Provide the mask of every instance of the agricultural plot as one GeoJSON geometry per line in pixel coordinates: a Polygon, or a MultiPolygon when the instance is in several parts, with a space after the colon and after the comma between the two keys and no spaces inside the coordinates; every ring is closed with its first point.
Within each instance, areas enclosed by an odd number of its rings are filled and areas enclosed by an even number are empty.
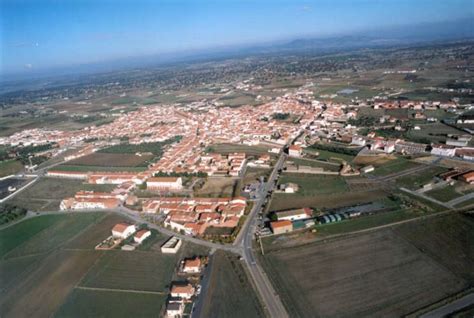
{"type": "Polygon", "coordinates": [[[295,183],[299,185],[299,189],[296,195],[301,196],[312,196],[322,194],[339,193],[346,192],[348,189],[343,177],[335,175],[326,175],[304,174],[284,173],[281,178],[280,178],[279,184],[290,183],[295,183]]]}
{"type": "Polygon", "coordinates": [[[85,184],[80,180],[76,180],[53,178],[44,178],[44,177],[8,201],[10,203],[16,205],[35,211],[50,211],[58,210],[60,202],[64,198],[73,196],[76,192],[81,190],[110,191],[117,186],[111,185],[101,185],[85,184]]]}
{"type": "Polygon", "coordinates": [[[209,147],[208,152],[214,152],[223,154],[227,154],[237,152],[245,152],[249,156],[258,156],[268,154],[273,155],[267,151],[271,148],[264,146],[251,146],[239,144],[229,144],[223,143],[221,144],[215,144],[209,147]]]}
{"type": "Polygon", "coordinates": [[[26,279],[10,290],[6,296],[0,300],[0,315],[3,317],[47,317],[57,310],[65,299],[68,293],[82,276],[86,273],[88,269],[95,261],[99,257],[100,253],[95,251],[84,251],[80,252],[62,251],[57,251],[48,255],[34,273],[26,279]]]}
{"type": "Polygon", "coordinates": [[[166,295],[148,294],[127,292],[109,291],[103,291],[85,290],[77,288],[70,293],[65,302],[53,316],[58,318],[65,317],[77,317],[79,316],[86,317],[152,317],[159,316],[160,311],[164,304],[166,299],[166,295]]]}
{"type": "Polygon", "coordinates": [[[177,261],[177,255],[164,255],[160,253],[155,253],[135,251],[125,253],[121,251],[107,251],[91,269],[79,285],[86,287],[116,289],[143,291],[160,291],[165,292],[168,288],[171,278],[170,274],[174,271],[177,261]]]}
{"type": "Polygon", "coordinates": [[[15,160],[6,160],[4,161],[0,161],[0,177],[2,177],[14,174],[22,170],[23,166],[19,161],[15,160]]]}
{"type": "Polygon", "coordinates": [[[463,196],[463,194],[457,192],[453,186],[447,186],[431,190],[425,193],[427,195],[439,201],[443,202],[447,202],[456,198],[463,196]]]}
{"type": "Polygon", "coordinates": [[[78,215],[65,215],[57,222],[52,226],[45,229],[36,235],[30,240],[17,247],[5,256],[9,258],[34,254],[51,252],[51,251],[69,240],[95,222],[101,219],[105,215],[101,213],[86,213],[78,215]]]}
{"type": "Polygon", "coordinates": [[[448,169],[442,167],[438,167],[434,166],[419,172],[398,178],[395,181],[396,185],[400,187],[404,187],[412,190],[416,190],[429,183],[438,175],[444,172],[448,171],[448,169]]]}
{"type": "Polygon", "coordinates": [[[394,234],[389,229],[355,236],[343,239],[336,239],[327,243],[321,242],[267,253],[263,258],[263,263],[266,270],[283,301],[291,317],[331,317],[402,316],[422,307],[437,301],[461,290],[467,286],[466,282],[441,266],[412,245],[394,234]]]}
{"type": "Polygon", "coordinates": [[[444,143],[446,140],[446,134],[463,134],[462,130],[459,130],[441,123],[433,123],[431,124],[423,124],[417,125],[422,129],[418,130],[412,130],[408,131],[406,135],[407,137],[416,141],[421,139],[426,140],[432,143],[444,143]]]}
{"type": "Polygon", "coordinates": [[[341,163],[342,161],[351,162],[356,157],[351,155],[325,150],[309,148],[307,148],[303,151],[309,154],[314,155],[315,153],[319,153],[318,158],[319,159],[321,160],[334,162],[341,163]]]}
{"type": "Polygon", "coordinates": [[[419,164],[404,158],[400,157],[397,157],[399,158],[390,161],[376,168],[371,174],[377,176],[384,176],[403,171],[412,168],[418,167],[420,165],[419,164]]]}
{"type": "Polygon", "coordinates": [[[86,166],[109,167],[134,167],[141,166],[146,167],[150,162],[153,158],[153,155],[147,154],[138,155],[134,154],[130,154],[124,153],[125,154],[109,153],[95,153],[88,155],[68,162],[68,165],[86,166]]]}
{"type": "Polygon", "coordinates": [[[270,211],[276,211],[296,208],[311,207],[323,209],[326,208],[334,208],[353,205],[361,203],[365,203],[384,198],[388,195],[386,192],[379,190],[373,191],[343,192],[345,193],[324,194],[312,196],[303,196],[296,194],[282,194],[278,193],[273,195],[270,207],[270,211]]]}
{"type": "Polygon", "coordinates": [[[332,164],[331,163],[319,160],[304,159],[290,158],[291,159],[287,160],[292,162],[297,166],[307,166],[315,168],[321,168],[325,170],[325,171],[329,171],[336,172],[340,170],[340,163],[336,163],[332,164]]]}
{"type": "Polygon", "coordinates": [[[219,177],[208,177],[205,181],[204,185],[199,189],[195,191],[195,196],[212,197],[230,197],[236,190],[238,186],[238,180],[233,178],[219,177]]]}
{"type": "Polygon", "coordinates": [[[202,312],[202,317],[233,317],[237,318],[242,317],[265,317],[264,313],[255,291],[254,291],[240,262],[236,256],[222,252],[217,252],[213,257],[212,270],[210,274],[209,286],[202,312]]]}

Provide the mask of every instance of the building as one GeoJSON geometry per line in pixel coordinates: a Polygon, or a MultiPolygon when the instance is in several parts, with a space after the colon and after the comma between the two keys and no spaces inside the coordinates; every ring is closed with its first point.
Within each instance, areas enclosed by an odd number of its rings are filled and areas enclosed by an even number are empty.
{"type": "Polygon", "coordinates": [[[277,221],[271,222],[271,227],[274,234],[280,234],[287,233],[293,231],[293,225],[291,221],[287,220],[283,220],[281,221],[277,221]]]}
{"type": "Polygon", "coordinates": [[[456,148],[453,146],[446,145],[442,144],[437,144],[432,146],[431,154],[439,156],[449,157],[453,157],[455,156],[456,148]]]}
{"type": "Polygon", "coordinates": [[[183,187],[182,182],[182,178],[180,177],[151,177],[153,178],[149,178],[146,182],[148,191],[149,190],[154,191],[177,191],[182,190],[183,187]]]}
{"type": "Polygon", "coordinates": [[[174,254],[178,251],[182,244],[182,240],[178,238],[173,236],[168,241],[163,244],[161,248],[161,252],[167,254],[174,254]]]}
{"type": "Polygon", "coordinates": [[[197,257],[193,259],[188,259],[184,261],[183,270],[184,273],[194,274],[196,273],[200,273],[202,264],[201,259],[198,257],[197,257]]]}
{"type": "Polygon", "coordinates": [[[373,165],[369,165],[367,166],[366,166],[360,169],[360,170],[362,173],[366,173],[373,172],[375,169],[373,165]]]}
{"type": "Polygon", "coordinates": [[[366,146],[367,142],[367,138],[363,136],[354,135],[351,140],[351,144],[359,146],[366,146]]]}
{"type": "Polygon", "coordinates": [[[275,213],[277,217],[278,221],[288,220],[289,221],[293,221],[298,220],[307,219],[312,217],[312,210],[309,208],[303,208],[301,209],[296,209],[284,211],[277,212],[275,213]]]}
{"type": "Polygon", "coordinates": [[[280,190],[284,191],[286,193],[293,193],[297,192],[299,188],[298,184],[294,183],[288,183],[286,184],[282,184],[279,186],[280,190]]]}
{"type": "Polygon", "coordinates": [[[460,179],[465,182],[472,184],[474,183],[474,171],[473,171],[466,173],[460,176],[460,179]]]}
{"type": "Polygon", "coordinates": [[[295,145],[291,145],[288,152],[289,154],[289,156],[296,157],[300,157],[302,153],[302,149],[301,146],[295,145]]]}
{"type": "Polygon", "coordinates": [[[151,237],[151,231],[149,230],[144,229],[139,231],[134,235],[134,241],[139,244],[142,244],[144,240],[146,240],[150,235],[151,237]]]}
{"type": "Polygon", "coordinates": [[[395,143],[395,151],[399,153],[406,154],[415,154],[422,153],[426,152],[427,146],[426,144],[416,143],[403,141],[399,141],[395,143]]]}
{"type": "Polygon", "coordinates": [[[171,318],[172,317],[182,317],[182,316],[184,312],[184,303],[180,302],[168,302],[167,306],[166,307],[166,316],[171,318]]]}
{"type": "Polygon", "coordinates": [[[171,289],[171,293],[170,293],[172,297],[180,297],[180,298],[188,300],[193,297],[195,293],[195,288],[190,284],[186,284],[188,285],[173,285],[171,289]]]}
{"type": "Polygon", "coordinates": [[[136,232],[136,228],[135,225],[126,223],[118,223],[113,227],[112,231],[112,235],[114,238],[118,238],[125,239],[136,232]]]}

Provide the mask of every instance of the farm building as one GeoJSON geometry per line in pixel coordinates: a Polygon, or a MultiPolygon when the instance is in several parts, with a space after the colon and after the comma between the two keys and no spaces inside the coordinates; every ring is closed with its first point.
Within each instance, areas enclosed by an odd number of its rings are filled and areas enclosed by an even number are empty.
{"type": "Polygon", "coordinates": [[[162,253],[170,254],[174,254],[178,251],[182,244],[182,240],[177,238],[173,236],[166,242],[164,244],[161,248],[162,253]]]}
{"type": "Polygon", "coordinates": [[[185,299],[189,299],[194,296],[195,290],[195,288],[190,284],[186,284],[188,285],[173,285],[171,289],[171,296],[174,297],[179,297],[185,299]]]}
{"type": "Polygon", "coordinates": [[[466,173],[461,176],[460,179],[463,181],[471,184],[474,183],[474,171],[473,171],[466,173]]]}
{"type": "Polygon", "coordinates": [[[360,169],[360,170],[362,173],[366,173],[373,172],[375,168],[373,167],[375,166],[369,165],[367,166],[366,166],[360,169]]]}
{"type": "Polygon", "coordinates": [[[124,239],[128,237],[136,232],[136,228],[135,225],[126,223],[118,223],[113,227],[112,232],[112,236],[115,238],[119,238],[124,239]]]}
{"type": "Polygon", "coordinates": [[[286,193],[293,193],[297,192],[299,188],[298,184],[294,183],[285,183],[287,184],[282,184],[279,186],[280,190],[284,191],[286,193]]]}
{"type": "Polygon", "coordinates": [[[147,189],[152,191],[155,190],[175,190],[173,191],[181,190],[183,187],[182,182],[182,178],[180,177],[152,177],[147,180],[147,189]]]}
{"type": "Polygon", "coordinates": [[[453,146],[446,145],[442,144],[438,144],[432,146],[431,154],[439,156],[452,157],[454,157],[456,150],[457,149],[453,146]]]}
{"type": "Polygon", "coordinates": [[[150,235],[151,237],[151,232],[152,231],[143,229],[143,230],[138,231],[134,236],[134,241],[139,244],[142,244],[144,240],[146,240],[150,235]]]}
{"type": "Polygon", "coordinates": [[[307,219],[311,217],[312,217],[312,210],[309,208],[304,208],[300,209],[296,209],[284,211],[276,212],[277,219],[278,221],[287,220],[291,221],[298,220],[307,219]]]}
{"type": "Polygon", "coordinates": [[[201,270],[202,263],[200,258],[198,257],[197,257],[193,259],[188,259],[184,261],[183,270],[184,273],[199,273],[201,270]]]}
{"type": "Polygon", "coordinates": [[[271,227],[274,234],[280,234],[287,233],[293,231],[293,225],[291,221],[287,220],[282,220],[284,221],[279,221],[271,222],[271,227]]]}

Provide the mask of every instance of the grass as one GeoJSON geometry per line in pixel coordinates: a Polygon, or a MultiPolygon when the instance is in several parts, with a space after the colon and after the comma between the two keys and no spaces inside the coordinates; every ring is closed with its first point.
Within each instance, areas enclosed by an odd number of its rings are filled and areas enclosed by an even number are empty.
{"type": "Polygon", "coordinates": [[[286,173],[281,176],[279,183],[281,184],[288,183],[295,183],[299,185],[299,189],[297,195],[305,196],[309,196],[321,194],[325,194],[346,192],[348,188],[343,178],[339,176],[325,175],[301,174],[294,174],[286,173]]]}
{"type": "Polygon", "coordinates": [[[130,154],[124,153],[125,154],[109,153],[94,153],[68,162],[68,165],[79,166],[87,166],[110,167],[146,167],[150,161],[154,157],[151,155],[144,155],[138,156],[134,154],[130,154]]]}
{"type": "Polygon", "coordinates": [[[340,170],[340,166],[338,165],[330,164],[323,161],[319,161],[304,159],[292,158],[288,160],[294,162],[295,165],[302,166],[308,166],[316,168],[322,168],[326,171],[332,171],[336,172],[340,170]]]}
{"type": "Polygon", "coordinates": [[[50,170],[64,171],[87,172],[99,172],[108,171],[125,172],[123,171],[130,172],[136,172],[145,171],[147,168],[143,166],[109,166],[101,165],[103,166],[83,165],[74,165],[71,163],[66,164],[62,164],[54,167],[50,170]]]}
{"type": "Polygon", "coordinates": [[[449,185],[444,187],[428,191],[425,194],[439,201],[443,202],[447,202],[459,197],[463,195],[457,192],[456,192],[454,187],[449,185]]]}
{"type": "Polygon", "coordinates": [[[265,317],[263,309],[254,290],[250,284],[248,277],[242,265],[237,256],[220,251],[217,251],[213,257],[212,264],[212,270],[210,274],[209,288],[204,303],[202,314],[203,317],[236,317],[265,317]]]}
{"type": "Polygon", "coordinates": [[[268,152],[269,147],[261,146],[250,146],[238,144],[228,144],[225,143],[221,144],[215,144],[211,146],[210,147],[209,152],[221,153],[222,154],[227,154],[235,152],[245,152],[247,155],[252,156],[258,156],[268,154],[272,155],[272,154],[268,152]]]}
{"type": "Polygon", "coordinates": [[[133,317],[149,317],[158,316],[162,307],[165,303],[166,295],[131,293],[108,291],[98,291],[74,289],[69,295],[66,301],[53,316],[56,317],[133,317]]]}
{"type": "Polygon", "coordinates": [[[14,160],[9,160],[1,161],[0,164],[0,177],[3,177],[14,174],[22,170],[23,169],[23,165],[18,161],[13,159],[14,160]]]}
{"type": "Polygon", "coordinates": [[[339,163],[343,160],[347,162],[351,162],[355,157],[350,155],[339,153],[329,151],[320,149],[305,149],[304,151],[310,154],[314,154],[317,152],[319,153],[318,158],[318,159],[328,161],[333,161],[339,163]]]}

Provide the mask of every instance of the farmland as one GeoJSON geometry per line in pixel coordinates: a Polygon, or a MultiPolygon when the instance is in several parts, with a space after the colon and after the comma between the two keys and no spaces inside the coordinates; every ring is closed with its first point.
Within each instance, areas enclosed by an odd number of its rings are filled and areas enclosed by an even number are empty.
{"type": "Polygon", "coordinates": [[[212,197],[231,197],[238,184],[238,180],[233,178],[213,177],[208,177],[205,181],[203,186],[195,192],[195,196],[212,197]]]}
{"type": "Polygon", "coordinates": [[[23,166],[19,161],[15,160],[6,160],[4,161],[0,161],[0,177],[3,177],[14,174],[22,170],[23,166]]]}
{"type": "Polygon", "coordinates": [[[328,194],[312,196],[303,196],[296,194],[282,194],[278,193],[273,196],[270,207],[270,211],[275,211],[289,209],[306,207],[325,208],[333,208],[369,202],[379,199],[385,198],[388,194],[386,192],[379,190],[369,191],[347,192],[343,194],[328,194]]]}
{"type": "Polygon", "coordinates": [[[398,159],[392,160],[376,168],[372,174],[376,176],[383,176],[398,172],[419,166],[419,164],[404,158],[400,157],[396,158],[398,159]]]}
{"type": "Polygon", "coordinates": [[[202,312],[202,317],[264,317],[263,310],[255,293],[240,262],[236,256],[222,252],[217,252],[213,257],[212,270],[210,274],[209,290],[207,294],[202,312]]]}
{"type": "Polygon", "coordinates": [[[439,239],[432,240],[430,235],[436,235],[440,227],[432,226],[417,234],[419,227],[423,227],[423,221],[398,226],[395,230],[387,229],[294,247],[267,252],[262,258],[264,266],[292,317],[317,317],[340,316],[354,317],[369,316],[402,316],[460,291],[468,286],[463,274],[469,276],[467,269],[473,260],[466,241],[457,239],[459,235],[469,235],[466,230],[472,231],[473,223],[465,226],[463,232],[450,238],[451,230],[445,231],[439,239]],[[452,259],[437,248],[447,249],[452,247],[457,248],[451,254],[459,250],[460,255],[452,259]],[[467,256],[468,262],[449,271],[445,266],[454,266],[467,256]],[[417,246],[413,245],[416,239],[426,234],[430,234],[417,246]],[[424,254],[423,243],[428,255],[424,254]],[[437,254],[438,260],[432,256],[437,254]],[[416,228],[409,228],[405,226],[412,226],[416,228]]]}
{"type": "Polygon", "coordinates": [[[68,165],[86,166],[121,167],[133,167],[142,166],[146,167],[150,161],[153,157],[153,155],[149,154],[148,155],[144,154],[140,155],[124,153],[125,154],[109,153],[94,153],[68,162],[68,165]]]}
{"type": "Polygon", "coordinates": [[[44,215],[28,219],[0,231],[0,256],[0,275],[1,279],[0,300],[0,316],[50,316],[65,317],[78,314],[89,316],[114,315],[121,316],[158,314],[162,308],[179,259],[195,255],[207,255],[208,249],[185,243],[177,255],[164,255],[158,252],[160,244],[167,238],[155,232],[154,238],[146,249],[128,252],[118,250],[106,251],[95,251],[94,246],[109,235],[112,227],[117,223],[126,220],[121,215],[106,213],[75,213],[71,214],[44,215]]]}
{"type": "Polygon", "coordinates": [[[299,189],[297,193],[298,196],[311,196],[320,194],[341,193],[347,191],[348,189],[343,177],[330,175],[299,174],[286,173],[281,176],[280,182],[281,184],[286,183],[295,183],[299,185],[299,189]]]}
{"type": "Polygon", "coordinates": [[[7,202],[35,211],[50,211],[58,210],[59,208],[60,201],[67,197],[73,196],[77,191],[84,190],[106,191],[110,191],[116,186],[112,185],[99,185],[85,184],[80,180],[76,180],[52,178],[45,178],[43,177],[32,185],[7,202]]]}

